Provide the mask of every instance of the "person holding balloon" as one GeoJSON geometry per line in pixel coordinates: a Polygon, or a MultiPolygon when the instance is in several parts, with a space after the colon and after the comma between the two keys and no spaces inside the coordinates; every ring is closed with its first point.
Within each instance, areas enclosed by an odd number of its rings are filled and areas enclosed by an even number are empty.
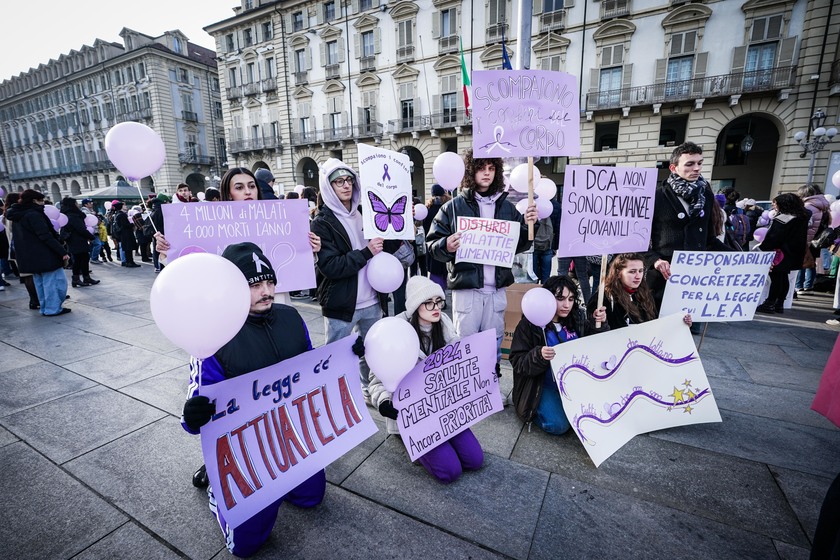
{"type": "MultiPolygon", "coordinates": [[[[407,281],[406,294],[406,311],[396,317],[408,322],[419,340],[419,351],[417,355],[417,362],[424,360],[428,355],[453,342],[458,338],[454,325],[447,315],[442,312],[445,307],[445,296],[442,288],[435,282],[423,276],[413,276],[407,281]]],[[[445,484],[451,483],[459,478],[464,470],[478,470],[483,464],[483,450],[471,430],[466,429],[428,452],[418,459],[425,470],[439,481],[445,484]]],[[[377,375],[377,371],[371,371],[369,388],[372,404],[386,420],[386,428],[389,434],[399,434],[397,423],[398,412],[393,405],[393,392],[387,389],[377,375]]]]}
{"type": "MultiPolygon", "coordinates": [[[[67,224],[60,229],[60,236],[65,242],[68,250],[72,256],[72,287],[77,288],[99,284],[100,280],[94,280],[91,276],[89,263],[90,259],[90,241],[95,238],[94,234],[88,231],[86,223],[87,217],[79,207],[76,199],[68,196],[61,200],[61,213],[67,216],[67,224]]],[[[98,221],[94,215],[90,219],[98,221]]]]}
{"type": "Polygon", "coordinates": [[[557,435],[565,433],[570,426],[563,409],[561,398],[551,370],[551,361],[555,356],[554,346],[585,336],[610,330],[605,307],[596,308],[589,319],[580,304],[581,298],[577,284],[567,276],[551,276],[542,287],[528,290],[522,301],[523,316],[513,334],[509,359],[513,367],[513,388],[512,399],[518,417],[529,426],[533,422],[546,433],[557,435]],[[595,328],[595,322],[601,324],[599,328],[595,328]]]}

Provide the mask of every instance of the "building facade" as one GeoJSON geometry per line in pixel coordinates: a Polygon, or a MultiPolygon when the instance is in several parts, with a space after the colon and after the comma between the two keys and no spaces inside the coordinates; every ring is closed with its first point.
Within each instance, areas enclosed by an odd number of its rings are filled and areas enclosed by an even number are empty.
{"type": "Polygon", "coordinates": [[[167,155],[163,166],[156,174],[141,181],[142,187],[171,194],[178,183],[187,181],[194,192],[203,191],[208,182],[222,174],[226,160],[221,99],[214,52],[189,42],[180,31],[170,31],[154,38],[124,27],[120,34],[123,45],[97,39],[92,46],[85,46],[0,83],[0,186],[11,192],[33,187],[57,200],[66,195],[78,196],[112,184],[123,177],[109,161],[103,140],[111,127],[123,121],[141,122],[155,130],[163,140],[167,155]]]}
{"type": "MultiPolygon", "coordinates": [[[[664,178],[671,147],[689,139],[705,148],[705,175],[719,188],[732,185],[745,196],[761,199],[804,184],[812,161],[794,139],[796,130],[810,131],[810,116],[822,108],[828,128],[840,119],[840,10],[829,0],[533,0],[528,68],[565,71],[578,77],[580,86],[581,154],[579,158],[538,158],[539,171],[562,184],[566,163],[658,167],[664,178]]],[[[413,187],[421,198],[431,189],[433,159],[443,151],[463,152],[471,146],[471,121],[464,108],[459,47],[463,45],[467,70],[501,69],[503,37],[508,56],[514,61],[519,42],[518,2],[510,0],[428,0],[387,2],[380,0],[244,0],[232,17],[204,28],[216,39],[229,165],[270,168],[285,191],[296,184],[317,185],[317,165],[332,156],[356,166],[358,142],[405,152],[411,158],[413,187]]],[[[813,158],[814,183],[829,183],[834,167],[840,168],[840,141],[834,153],[830,143],[813,158]]]]}

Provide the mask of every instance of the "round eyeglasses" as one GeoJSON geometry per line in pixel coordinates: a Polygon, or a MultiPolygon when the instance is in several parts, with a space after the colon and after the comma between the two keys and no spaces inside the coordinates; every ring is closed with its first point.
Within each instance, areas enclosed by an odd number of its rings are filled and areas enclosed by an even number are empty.
{"type": "Polygon", "coordinates": [[[437,308],[443,310],[446,306],[445,300],[441,299],[437,299],[433,301],[427,301],[423,302],[423,306],[427,311],[431,311],[437,308]]]}

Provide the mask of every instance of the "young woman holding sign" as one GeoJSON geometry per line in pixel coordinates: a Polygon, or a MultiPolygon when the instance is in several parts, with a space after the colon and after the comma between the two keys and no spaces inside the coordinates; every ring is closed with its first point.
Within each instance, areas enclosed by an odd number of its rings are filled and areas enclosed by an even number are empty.
{"type": "MultiPolygon", "coordinates": [[[[407,281],[406,292],[406,311],[397,316],[409,322],[415,330],[420,341],[419,363],[430,354],[452,342],[458,337],[451,319],[441,311],[445,308],[445,297],[442,289],[438,284],[423,276],[413,276],[407,281]]],[[[440,482],[447,484],[458,479],[464,470],[478,470],[483,464],[483,452],[479,443],[469,428],[422,455],[418,460],[425,469],[440,482]]],[[[393,405],[392,394],[385,389],[375,372],[371,370],[369,387],[371,402],[386,419],[387,433],[398,434],[396,419],[399,413],[393,405]]]]}
{"type": "Polygon", "coordinates": [[[556,435],[564,434],[571,427],[565,415],[559,392],[551,371],[551,360],[556,356],[553,346],[588,335],[609,330],[605,308],[601,307],[592,314],[589,322],[579,302],[580,294],[576,283],[566,276],[551,276],[542,287],[554,294],[556,301],[556,313],[552,320],[544,329],[535,325],[523,316],[513,334],[509,359],[513,367],[514,383],[512,397],[516,412],[520,419],[530,425],[532,421],[545,432],[556,435]],[[594,325],[595,320],[601,323],[601,327],[596,329],[594,325]]]}

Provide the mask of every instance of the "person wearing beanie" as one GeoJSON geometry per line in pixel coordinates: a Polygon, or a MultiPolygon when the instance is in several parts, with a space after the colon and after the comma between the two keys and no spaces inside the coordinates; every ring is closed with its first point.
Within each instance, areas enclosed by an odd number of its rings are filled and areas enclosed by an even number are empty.
{"type": "MultiPolygon", "coordinates": [[[[396,316],[409,322],[414,329],[420,341],[420,351],[418,355],[418,362],[422,361],[430,354],[449,344],[458,338],[452,320],[442,311],[445,307],[445,298],[443,290],[438,284],[423,276],[413,276],[407,281],[406,292],[406,311],[396,316]]],[[[464,470],[478,470],[483,464],[483,452],[480,444],[469,428],[444,442],[422,456],[418,460],[428,473],[444,484],[450,483],[458,479],[464,470]]],[[[398,412],[393,405],[393,394],[387,391],[377,377],[375,371],[371,371],[369,386],[372,404],[386,420],[386,428],[389,434],[398,434],[397,421],[398,412]]]]}
{"type": "MultiPolygon", "coordinates": [[[[200,361],[190,358],[190,390],[181,419],[184,429],[191,434],[198,434],[201,427],[210,421],[216,406],[205,396],[201,395],[201,388],[276,364],[312,349],[309,333],[300,314],[292,307],[274,302],[276,275],[270,261],[257,245],[249,241],[228,246],[221,255],[237,266],[250,285],[251,303],[248,317],[238,333],[212,356],[200,361]]],[[[230,553],[240,557],[252,556],[269,537],[277,518],[280,505],[286,500],[297,507],[308,508],[316,506],[323,500],[326,487],[325,471],[321,470],[293,490],[238,526],[231,529],[215,507],[214,489],[210,486],[207,491],[212,510],[215,514],[230,553]]],[[[206,469],[203,465],[193,476],[193,484],[200,488],[208,485],[206,469]]]]}
{"type": "Polygon", "coordinates": [[[62,243],[58,233],[44,212],[45,195],[33,189],[27,189],[21,193],[19,201],[6,210],[5,217],[11,222],[16,262],[20,272],[32,274],[40,306],[40,314],[46,316],[54,316],[68,313],[72,310],[61,307],[67,294],[67,280],[63,268],[70,258],[62,243]]]}
{"type": "Polygon", "coordinates": [[[265,168],[260,168],[255,172],[255,176],[257,183],[262,195],[262,199],[267,200],[275,200],[277,197],[274,191],[274,186],[275,178],[269,169],[265,168]]]}
{"type": "Polygon", "coordinates": [[[81,209],[84,214],[87,215],[95,214],[93,203],[93,199],[89,198],[84,198],[81,202],[81,209]]]}

